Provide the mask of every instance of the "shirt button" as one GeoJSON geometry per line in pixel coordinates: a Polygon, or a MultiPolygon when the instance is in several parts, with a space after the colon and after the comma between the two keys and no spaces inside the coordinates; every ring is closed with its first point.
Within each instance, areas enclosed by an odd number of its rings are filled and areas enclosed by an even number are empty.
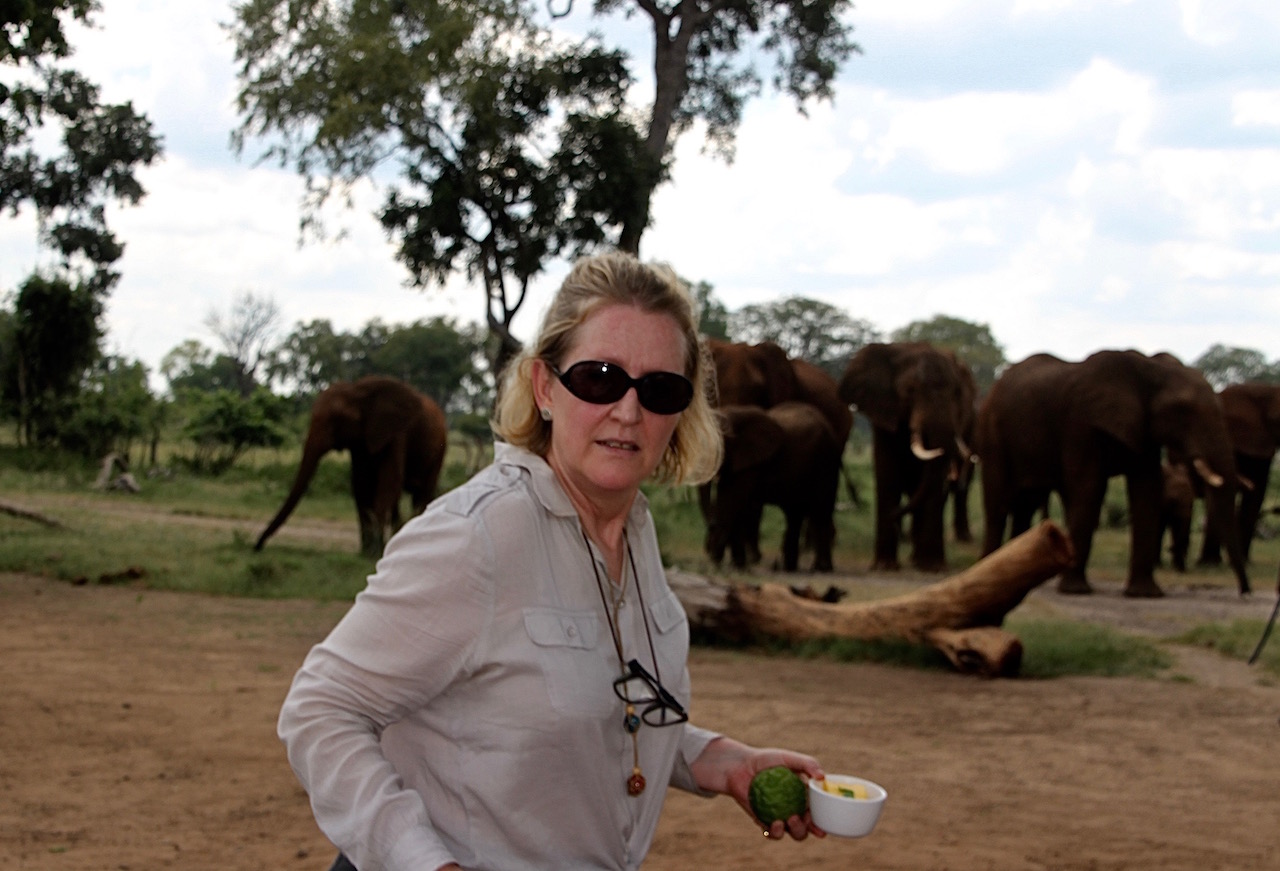
{"type": "Polygon", "coordinates": [[[577,638],[577,632],[576,627],[571,625],[567,629],[567,633],[568,637],[573,638],[577,638]]]}

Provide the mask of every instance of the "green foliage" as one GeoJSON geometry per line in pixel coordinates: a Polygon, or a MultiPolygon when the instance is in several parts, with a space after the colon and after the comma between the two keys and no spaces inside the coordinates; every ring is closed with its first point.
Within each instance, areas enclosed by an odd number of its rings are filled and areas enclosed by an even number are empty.
{"type": "Polygon", "coordinates": [[[744,306],[729,315],[729,325],[733,340],[752,343],[771,341],[783,348],[789,357],[803,359],[821,367],[837,378],[841,377],[850,359],[864,345],[879,340],[879,333],[868,321],[852,318],[835,306],[808,298],[794,296],[771,302],[744,306]]]}
{"type": "Polygon", "coordinates": [[[189,400],[190,415],[183,432],[194,443],[195,453],[186,460],[191,468],[216,474],[227,471],[250,447],[277,447],[285,442],[285,432],[282,424],[286,411],[285,403],[264,388],[258,388],[246,399],[230,389],[192,395],[189,400]]]}
{"type": "Polygon", "coordinates": [[[714,288],[708,281],[689,282],[699,315],[699,334],[712,338],[729,341],[729,313],[725,304],[714,295],[714,288]]]}
{"type": "Polygon", "coordinates": [[[5,13],[0,68],[6,70],[0,118],[0,209],[14,212],[25,206],[35,207],[41,219],[41,241],[60,256],[60,269],[71,275],[84,270],[77,282],[93,295],[105,295],[119,277],[110,269],[124,250],[107,226],[105,205],[110,202],[136,204],[144,193],[134,174],[135,167],[152,163],[160,155],[160,144],[146,117],[135,112],[130,104],[101,104],[98,88],[76,72],[59,65],[70,53],[63,28],[74,19],[87,24],[98,3],[87,0],[53,0],[41,3],[25,3],[5,13]]]}
{"type": "Polygon", "coordinates": [[[890,339],[895,342],[925,341],[940,349],[953,351],[972,371],[980,395],[990,388],[1007,362],[1003,348],[995,339],[988,325],[969,322],[958,318],[939,314],[928,320],[916,321],[894,331],[890,339]]]}
{"type": "Polygon", "coordinates": [[[304,225],[315,228],[320,207],[334,191],[374,176],[388,191],[379,218],[399,245],[398,255],[419,287],[444,282],[461,266],[484,283],[495,370],[520,346],[509,329],[532,280],[554,256],[571,256],[606,243],[635,252],[649,221],[652,191],[667,177],[674,138],[701,120],[711,146],[727,156],[745,104],[762,86],[754,64],[769,63],[775,87],[804,102],[828,97],[839,66],[859,49],[850,39],[849,0],[750,0],[728,4],[655,4],[605,0],[593,4],[591,15],[646,19],[652,32],[657,85],[649,111],[634,102],[627,53],[601,46],[595,34],[572,45],[534,21],[535,6],[518,0],[448,0],[427,4],[379,3],[298,4],[285,0],[246,0],[233,5],[241,124],[233,136],[239,149],[256,137],[268,142],[263,156],[294,167],[310,183],[304,225]],[[376,172],[393,159],[402,167],[398,180],[376,172]]]}
{"type": "Polygon", "coordinates": [[[163,407],[149,390],[147,369],[141,362],[106,356],[95,365],[75,400],[70,414],[57,429],[57,441],[60,446],[90,459],[100,459],[113,450],[128,458],[134,443],[149,440],[160,426],[164,412],[163,407]]]}
{"type": "MultiPolygon", "coordinates": [[[[1257,647],[1266,625],[1261,620],[1235,620],[1225,624],[1214,623],[1197,626],[1175,637],[1174,641],[1213,650],[1230,658],[1247,661],[1257,647]]],[[[1256,666],[1274,674],[1280,675],[1280,642],[1272,636],[1263,647],[1256,666]]]]}
{"type": "Polygon", "coordinates": [[[56,438],[59,426],[66,416],[79,389],[82,376],[97,357],[100,332],[98,320],[104,310],[100,297],[84,284],[74,284],[63,278],[48,278],[35,274],[24,282],[16,295],[9,321],[9,333],[13,343],[4,360],[3,394],[6,411],[17,419],[21,436],[29,444],[51,444],[56,438]]]}
{"type": "Polygon", "coordinates": [[[1264,354],[1257,350],[1226,346],[1215,343],[1190,365],[1199,370],[1217,391],[1227,386],[1252,381],[1268,383],[1280,383],[1280,359],[1269,363],[1264,354]]]}
{"type": "Polygon", "coordinates": [[[161,373],[167,380],[170,391],[176,398],[221,390],[239,393],[240,379],[240,369],[235,360],[225,354],[217,354],[196,340],[192,339],[185,341],[168,352],[161,361],[161,373]]]}

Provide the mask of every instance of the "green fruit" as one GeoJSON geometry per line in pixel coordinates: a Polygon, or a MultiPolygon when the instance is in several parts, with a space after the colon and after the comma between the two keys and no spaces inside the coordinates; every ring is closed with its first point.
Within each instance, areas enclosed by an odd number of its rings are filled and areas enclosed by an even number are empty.
{"type": "Polygon", "coordinates": [[[763,824],[768,825],[777,820],[787,821],[792,815],[803,816],[807,807],[807,791],[805,785],[795,772],[784,766],[776,766],[759,771],[750,783],[748,796],[751,807],[756,816],[763,824]]]}

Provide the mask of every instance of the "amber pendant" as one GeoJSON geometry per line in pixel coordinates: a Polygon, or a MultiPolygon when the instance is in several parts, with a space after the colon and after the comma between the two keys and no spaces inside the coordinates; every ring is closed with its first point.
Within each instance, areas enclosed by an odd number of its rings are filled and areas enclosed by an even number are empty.
{"type": "Polygon", "coordinates": [[[628,794],[633,797],[638,796],[644,791],[646,784],[645,779],[641,773],[639,768],[635,768],[631,776],[627,781],[627,786],[628,794]]]}

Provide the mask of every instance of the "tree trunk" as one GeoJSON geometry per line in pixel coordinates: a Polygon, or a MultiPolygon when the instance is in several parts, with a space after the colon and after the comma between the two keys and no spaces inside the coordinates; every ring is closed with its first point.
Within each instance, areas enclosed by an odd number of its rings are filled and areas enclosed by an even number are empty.
{"type": "Polygon", "coordinates": [[[62,524],[58,521],[34,510],[28,509],[6,501],[0,501],[0,512],[12,516],[33,521],[52,528],[62,528],[62,524]]]}
{"type": "Polygon", "coordinates": [[[991,676],[1014,676],[1020,670],[1022,647],[1017,637],[1000,628],[1005,616],[1033,589],[1073,563],[1073,549],[1063,529],[1046,520],[958,574],[912,593],[874,602],[828,603],[777,584],[753,586],[719,586],[691,574],[669,573],[669,582],[688,613],[692,631],[700,637],[737,642],[766,635],[793,641],[837,636],[863,640],[897,639],[936,646],[960,671],[991,676]]]}

